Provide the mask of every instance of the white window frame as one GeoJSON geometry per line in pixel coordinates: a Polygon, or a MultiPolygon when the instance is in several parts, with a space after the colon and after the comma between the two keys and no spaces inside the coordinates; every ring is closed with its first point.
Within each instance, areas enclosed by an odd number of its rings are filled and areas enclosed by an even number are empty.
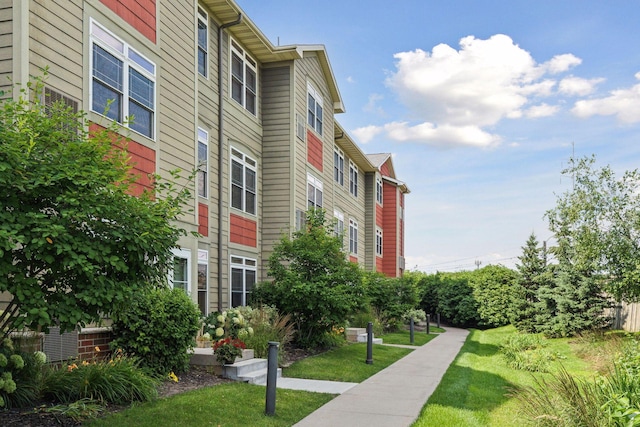
{"type": "Polygon", "coordinates": [[[203,315],[208,315],[209,299],[209,252],[206,250],[198,250],[198,262],[197,293],[197,302],[200,309],[203,315]],[[200,277],[202,267],[204,267],[204,289],[201,288],[200,277]],[[200,303],[200,298],[203,293],[204,295],[204,310],[200,303]]]}
{"type": "Polygon", "coordinates": [[[257,161],[236,148],[232,146],[230,152],[231,152],[230,167],[230,186],[231,192],[230,196],[231,204],[231,208],[238,209],[248,214],[257,215],[257,188],[258,184],[257,161]],[[234,179],[234,162],[242,168],[242,183],[234,179]],[[234,196],[234,186],[240,190],[240,203],[238,206],[238,201],[234,196]],[[249,187],[247,183],[253,174],[253,188],[249,187]],[[252,195],[253,203],[248,201],[251,197],[252,195]]]}
{"type": "Polygon", "coordinates": [[[358,196],[358,181],[359,171],[357,166],[353,161],[349,160],[349,188],[350,194],[357,198],[358,196]]]}
{"type": "Polygon", "coordinates": [[[383,187],[382,178],[378,176],[376,176],[376,202],[381,205],[383,205],[383,187]]]}
{"type": "MultiPolygon", "coordinates": [[[[183,289],[189,296],[191,293],[191,288],[192,278],[191,267],[192,263],[191,256],[191,250],[182,248],[178,249],[174,247],[171,251],[173,255],[174,259],[174,266],[175,264],[175,259],[178,258],[186,261],[186,281],[180,281],[183,283],[177,288],[183,289]]],[[[174,283],[174,268],[172,267],[169,272],[168,282],[171,288],[176,288],[176,285],[174,283]]]]}
{"type": "Polygon", "coordinates": [[[321,180],[317,178],[310,174],[307,174],[307,208],[323,208],[323,184],[321,180]]]}
{"type": "Polygon", "coordinates": [[[243,256],[231,255],[230,260],[229,293],[230,291],[229,299],[231,308],[239,306],[233,304],[233,294],[241,293],[241,302],[240,306],[246,306],[248,302],[248,296],[257,282],[257,259],[245,257],[243,256]],[[242,288],[240,292],[234,291],[233,287],[234,287],[233,279],[234,275],[234,270],[239,270],[242,274],[242,288]],[[253,272],[253,282],[249,291],[247,291],[247,281],[248,277],[247,272],[253,272]]]}
{"type": "Polygon", "coordinates": [[[197,150],[196,149],[197,157],[197,192],[199,197],[208,198],[208,180],[209,160],[208,137],[208,132],[202,128],[198,127],[197,150]]]}
{"type": "Polygon", "coordinates": [[[376,227],[376,255],[380,257],[384,256],[383,255],[383,232],[381,228],[376,227]]]}
{"type": "Polygon", "coordinates": [[[90,23],[90,96],[91,111],[122,124],[134,132],[151,139],[155,139],[156,130],[157,102],[156,68],[155,64],[116,35],[91,18],[90,23]],[[120,88],[107,81],[108,75],[95,70],[94,49],[98,48],[103,52],[103,60],[114,60],[120,62],[122,67],[118,75],[118,82],[114,81],[112,83],[120,84],[120,88]],[[120,103],[112,102],[107,112],[106,110],[107,104],[94,107],[94,102],[101,102],[95,99],[96,91],[93,85],[118,94],[120,103]],[[140,79],[148,79],[149,86],[146,94],[141,92],[140,95],[145,95],[150,99],[143,100],[131,93],[130,79],[136,76],[140,79]],[[131,111],[131,103],[135,107],[150,113],[148,134],[138,128],[135,122],[135,115],[131,111]],[[127,120],[132,116],[134,121],[127,120]]]}
{"type": "Polygon", "coordinates": [[[230,42],[229,47],[230,51],[229,62],[229,82],[230,86],[229,91],[229,96],[233,99],[252,115],[257,116],[258,111],[258,69],[256,60],[250,55],[234,40],[230,37],[230,42]],[[241,62],[241,66],[238,74],[234,72],[234,56],[241,62]],[[235,95],[234,84],[238,84],[240,89],[239,98],[235,95]],[[253,74],[254,86],[247,84],[253,74]],[[252,99],[254,102],[247,102],[252,99]]]}
{"type": "Polygon", "coordinates": [[[320,93],[309,83],[307,85],[308,89],[307,104],[307,123],[317,134],[322,135],[323,131],[323,99],[320,93]]]}
{"type": "Polygon", "coordinates": [[[334,181],[340,185],[344,187],[344,153],[339,147],[334,147],[334,181]]]}
{"type": "Polygon", "coordinates": [[[198,5],[197,12],[197,27],[196,31],[197,47],[197,58],[198,74],[206,78],[209,77],[208,67],[209,53],[208,48],[209,44],[208,40],[209,36],[208,13],[198,5]],[[204,40],[200,40],[200,29],[204,30],[205,36],[204,40]],[[201,53],[203,56],[203,64],[201,64],[201,53]],[[200,28],[202,24],[204,28],[200,28]]]}
{"type": "Polygon", "coordinates": [[[334,214],[335,222],[334,233],[336,237],[340,237],[344,236],[344,214],[338,210],[334,208],[334,214]]]}
{"type": "Polygon", "coordinates": [[[358,222],[351,218],[349,220],[349,250],[350,254],[357,255],[358,253],[358,222]]]}

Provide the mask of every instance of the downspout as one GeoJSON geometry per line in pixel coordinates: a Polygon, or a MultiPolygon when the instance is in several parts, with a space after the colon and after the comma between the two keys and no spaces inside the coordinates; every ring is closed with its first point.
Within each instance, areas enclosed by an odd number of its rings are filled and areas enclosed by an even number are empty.
{"type": "Polygon", "coordinates": [[[224,103],[223,86],[223,54],[222,39],[223,31],[227,28],[241,23],[243,18],[240,12],[236,20],[219,26],[218,31],[218,90],[219,94],[218,117],[218,243],[218,311],[222,313],[222,302],[223,294],[222,290],[223,252],[223,240],[222,236],[223,224],[223,163],[224,156],[223,129],[224,122],[223,107],[224,103]]]}

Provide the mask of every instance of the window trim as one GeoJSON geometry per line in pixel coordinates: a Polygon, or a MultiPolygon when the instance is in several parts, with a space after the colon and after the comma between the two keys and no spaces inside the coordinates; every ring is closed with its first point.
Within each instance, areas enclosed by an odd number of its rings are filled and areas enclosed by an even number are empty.
{"type": "Polygon", "coordinates": [[[334,145],[334,181],[340,185],[340,186],[344,186],[344,169],[345,159],[344,152],[338,147],[334,145]],[[337,164],[340,163],[340,166],[337,164]]]}
{"type": "Polygon", "coordinates": [[[155,141],[157,133],[157,85],[156,64],[129,44],[92,18],[90,18],[89,43],[89,98],[90,111],[120,124],[135,133],[155,141]],[[122,63],[121,88],[114,87],[108,82],[95,75],[94,50],[96,46],[122,63]],[[104,87],[109,90],[119,93],[121,104],[116,118],[106,115],[104,109],[98,112],[94,107],[94,83],[104,87]],[[132,96],[130,88],[131,69],[151,83],[152,91],[148,95],[152,96],[151,106],[146,105],[143,101],[132,96]],[[135,128],[135,117],[133,122],[129,122],[128,118],[132,116],[130,109],[130,103],[134,103],[138,107],[149,112],[151,116],[150,121],[150,136],[135,128]]]}
{"type": "Polygon", "coordinates": [[[380,257],[384,256],[383,255],[383,231],[380,227],[376,227],[376,255],[380,257]]]}
{"type": "Polygon", "coordinates": [[[196,52],[198,74],[209,80],[209,21],[208,14],[202,7],[198,6],[197,9],[196,36],[197,41],[196,52]],[[203,23],[206,34],[205,45],[201,46],[200,42],[199,33],[200,28],[198,24],[203,23]],[[200,70],[200,52],[203,52],[204,56],[204,74],[200,70]]]}
{"type": "Polygon", "coordinates": [[[196,154],[197,156],[196,163],[198,171],[197,186],[197,192],[198,196],[206,199],[209,195],[208,187],[209,153],[208,132],[204,129],[198,126],[197,139],[197,145],[196,154]],[[201,161],[200,154],[200,147],[201,143],[205,148],[205,158],[201,161]],[[203,187],[201,193],[200,182],[201,173],[203,176],[202,180],[203,182],[203,187]]]}
{"type": "MultiPolygon", "coordinates": [[[[187,263],[186,264],[186,269],[187,277],[185,285],[185,291],[187,295],[191,295],[192,277],[191,267],[192,263],[191,256],[191,250],[184,248],[173,248],[171,250],[174,259],[177,258],[185,259],[187,263]]],[[[174,269],[173,267],[169,270],[168,277],[168,281],[169,285],[172,289],[175,288],[173,278],[174,269]]]]}
{"type": "Polygon", "coordinates": [[[323,207],[323,201],[324,197],[323,184],[322,180],[319,179],[308,173],[307,176],[307,208],[322,209],[323,207]],[[313,191],[313,199],[312,201],[310,191],[312,187],[313,191]],[[320,194],[320,203],[317,203],[318,193],[320,194]]]}
{"type": "Polygon", "coordinates": [[[254,282],[252,285],[252,289],[258,283],[257,270],[257,259],[238,255],[234,255],[230,255],[229,274],[229,304],[231,308],[238,307],[233,305],[233,272],[234,268],[242,271],[243,275],[241,306],[247,306],[247,297],[252,291],[247,292],[246,271],[254,271],[254,282]]]}
{"type": "Polygon", "coordinates": [[[356,164],[350,159],[349,162],[349,191],[351,195],[357,198],[358,196],[358,186],[359,170],[356,164]]]}
{"type": "Polygon", "coordinates": [[[229,97],[242,106],[242,108],[254,116],[258,117],[258,109],[259,101],[258,97],[259,89],[259,82],[258,63],[240,44],[231,37],[229,37],[229,97]],[[234,75],[233,64],[234,54],[242,61],[242,80],[240,80],[234,75]],[[241,101],[237,100],[234,96],[233,84],[237,80],[241,86],[241,93],[242,97],[241,101]],[[255,87],[251,88],[247,86],[247,69],[253,72],[255,83],[255,87]],[[247,92],[248,88],[252,94],[254,102],[253,107],[253,112],[247,105],[247,92]]]}
{"type": "Polygon", "coordinates": [[[320,93],[308,81],[307,86],[307,123],[318,135],[323,136],[324,111],[323,104],[323,99],[320,93]],[[311,98],[313,101],[313,112],[311,108],[311,98]]]}
{"type": "Polygon", "coordinates": [[[358,255],[358,222],[352,218],[349,218],[349,253],[353,255],[358,255]]]}
{"type": "Polygon", "coordinates": [[[230,201],[230,207],[238,210],[244,213],[255,216],[257,215],[258,195],[258,164],[256,160],[246,154],[242,151],[232,145],[230,148],[229,178],[230,182],[230,193],[229,197],[230,201]],[[242,166],[242,175],[243,181],[241,186],[239,186],[241,190],[241,207],[234,206],[234,195],[233,191],[234,185],[238,187],[238,184],[234,183],[233,174],[233,163],[234,161],[238,163],[242,166]],[[247,172],[248,170],[252,171],[254,175],[254,186],[253,191],[247,188],[247,172]],[[247,209],[247,194],[253,194],[253,212],[247,209]]]}
{"type": "Polygon", "coordinates": [[[197,302],[202,312],[202,307],[200,307],[200,295],[202,291],[204,294],[204,299],[205,309],[202,315],[207,315],[209,310],[209,251],[198,249],[198,257],[197,261],[198,269],[197,294],[197,302]],[[199,280],[200,276],[200,266],[204,266],[202,265],[206,266],[205,275],[205,286],[204,290],[200,290],[200,284],[199,280]]]}
{"type": "Polygon", "coordinates": [[[383,205],[383,186],[382,179],[380,176],[376,175],[376,201],[379,205],[383,205]]]}

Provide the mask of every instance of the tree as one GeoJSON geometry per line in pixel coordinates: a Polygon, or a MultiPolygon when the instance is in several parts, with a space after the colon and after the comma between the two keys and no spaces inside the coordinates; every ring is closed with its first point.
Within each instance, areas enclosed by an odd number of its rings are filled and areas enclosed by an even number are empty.
{"type": "Polygon", "coordinates": [[[555,233],[558,244],[555,252],[560,264],[570,265],[571,269],[586,277],[601,278],[600,283],[617,301],[640,301],[640,174],[637,169],[624,172],[621,178],[617,178],[609,166],[598,169],[594,168],[595,156],[578,159],[571,159],[570,167],[563,172],[572,176],[575,184],[573,189],[558,197],[556,207],[546,213],[551,231],[555,233]]]}
{"type": "Polygon", "coordinates": [[[306,228],[293,233],[293,237],[283,236],[275,246],[268,262],[268,274],[274,281],[259,284],[254,290],[252,295],[253,301],[275,305],[282,314],[290,314],[296,325],[298,343],[303,346],[310,347],[323,344],[324,335],[332,330],[333,326],[344,324],[348,315],[355,313],[363,305],[362,273],[358,265],[348,261],[342,249],[342,237],[334,235],[333,227],[325,221],[323,209],[312,209],[307,212],[306,228]]]}
{"type": "MultiPolygon", "coordinates": [[[[30,102],[23,88],[19,100],[4,99],[0,107],[0,291],[8,291],[13,298],[0,317],[0,331],[6,334],[11,330],[24,327],[47,330],[50,325],[58,324],[64,332],[97,320],[144,288],[164,284],[172,261],[171,249],[185,232],[174,224],[190,194],[185,189],[178,191],[173,184],[154,179],[154,192],[148,192],[139,197],[128,195],[135,178],[131,172],[126,151],[120,148],[125,139],[115,136],[116,127],[88,135],[88,122],[82,113],[74,114],[59,103],[50,108],[36,101],[30,102]]],[[[41,95],[42,83],[39,79],[26,85],[36,93],[35,100],[41,95]]]]}
{"type": "Polygon", "coordinates": [[[506,267],[497,265],[489,265],[481,269],[473,271],[470,275],[470,284],[473,289],[473,295],[475,300],[478,304],[478,315],[480,319],[479,325],[493,327],[503,326],[509,324],[511,311],[517,284],[517,276],[516,272],[506,267]]]}

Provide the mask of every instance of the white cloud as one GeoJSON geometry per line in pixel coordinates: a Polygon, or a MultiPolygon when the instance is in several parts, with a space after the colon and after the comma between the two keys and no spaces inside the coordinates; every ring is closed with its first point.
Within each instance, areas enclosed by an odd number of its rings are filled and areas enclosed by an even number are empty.
{"type": "Polygon", "coordinates": [[[374,93],[369,96],[367,104],[363,107],[363,111],[380,115],[384,116],[385,112],[383,108],[378,103],[383,100],[384,96],[380,94],[374,93]]]}
{"type": "Polygon", "coordinates": [[[373,125],[364,127],[358,128],[352,131],[352,134],[357,138],[360,143],[365,144],[369,142],[376,136],[385,130],[381,127],[373,125]]]}
{"type": "Polygon", "coordinates": [[[572,76],[568,76],[560,81],[558,89],[560,93],[573,96],[585,96],[591,94],[595,90],[595,86],[605,80],[602,78],[586,79],[578,77],[572,76]]]}
{"type": "MultiPolygon", "coordinates": [[[[633,123],[640,122],[640,83],[629,88],[611,91],[609,96],[597,99],[583,100],[576,102],[571,112],[579,117],[584,118],[590,117],[594,115],[615,115],[622,123],[633,123]]],[[[635,74],[636,79],[640,80],[640,72],[635,74]]]]}
{"type": "Polygon", "coordinates": [[[538,64],[527,51],[519,47],[509,36],[498,34],[484,40],[469,36],[461,38],[459,51],[445,44],[436,45],[430,53],[420,49],[395,54],[396,71],[388,77],[387,84],[398,96],[400,100],[422,124],[395,123],[383,126],[390,138],[398,140],[412,140],[430,143],[486,147],[499,143],[500,137],[482,130],[506,118],[539,117],[555,114],[560,108],[543,104],[531,106],[538,98],[552,96],[558,81],[545,76],[563,72],[579,64],[582,60],[571,54],[557,55],[546,63],[538,64]]]}
{"type": "Polygon", "coordinates": [[[525,113],[526,116],[530,118],[536,118],[552,116],[559,111],[559,106],[555,106],[549,105],[543,102],[542,104],[530,107],[525,113]]]}

